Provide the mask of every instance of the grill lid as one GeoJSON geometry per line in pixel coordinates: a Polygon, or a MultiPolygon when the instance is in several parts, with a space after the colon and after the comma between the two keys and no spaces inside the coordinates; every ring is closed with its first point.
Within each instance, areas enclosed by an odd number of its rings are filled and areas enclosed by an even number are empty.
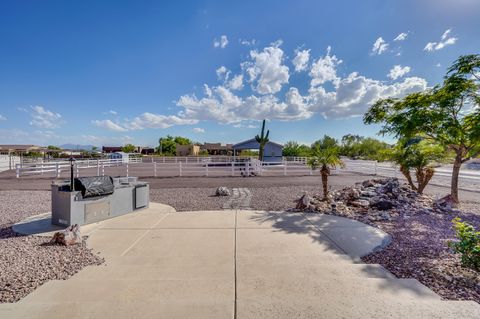
{"type": "Polygon", "coordinates": [[[81,191],[83,198],[87,198],[91,197],[107,195],[114,193],[114,188],[113,179],[109,176],[92,176],[90,177],[83,177],[75,178],[74,181],[75,190],[81,191]]]}

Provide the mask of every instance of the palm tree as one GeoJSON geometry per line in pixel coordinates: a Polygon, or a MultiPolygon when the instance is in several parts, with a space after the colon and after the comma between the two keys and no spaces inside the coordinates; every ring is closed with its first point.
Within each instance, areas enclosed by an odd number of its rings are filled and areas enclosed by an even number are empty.
{"type": "Polygon", "coordinates": [[[261,128],[261,133],[260,135],[256,135],[255,139],[259,144],[259,160],[262,161],[263,161],[264,149],[265,145],[269,142],[269,130],[267,130],[266,135],[264,135],[265,125],[265,120],[263,120],[262,129],[261,128]]]}
{"type": "Polygon", "coordinates": [[[331,173],[330,169],[338,166],[343,167],[344,165],[338,154],[338,148],[334,147],[323,149],[317,146],[312,150],[313,156],[308,161],[308,165],[314,170],[319,168],[322,180],[323,192],[323,200],[327,200],[328,190],[328,177],[331,173]]]}

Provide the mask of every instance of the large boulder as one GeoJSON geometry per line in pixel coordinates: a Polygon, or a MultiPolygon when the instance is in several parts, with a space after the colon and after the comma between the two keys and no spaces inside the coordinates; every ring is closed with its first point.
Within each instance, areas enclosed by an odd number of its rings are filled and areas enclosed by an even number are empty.
{"type": "Polygon", "coordinates": [[[231,195],[230,190],[226,187],[218,187],[216,190],[216,196],[229,196],[231,195]]]}

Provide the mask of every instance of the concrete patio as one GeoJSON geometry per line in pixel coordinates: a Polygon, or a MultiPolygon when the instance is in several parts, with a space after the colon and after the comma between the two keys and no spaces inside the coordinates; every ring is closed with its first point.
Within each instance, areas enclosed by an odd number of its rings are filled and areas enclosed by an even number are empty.
{"type": "MultiPolygon", "coordinates": [[[[106,258],[105,265],[87,267],[66,281],[50,281],[17,303],[0,305],[0,318],[278,318],[479,318],[480,307],[476,302],[445,301],[414,279],[397,279],[379,265],[363,265],[358,258],[387,243],[390,237],[379,230],[352,220],[328,215],[238,210],[187,212],[179,213],[169,206],[152,203],[149,209],[85,227],[85,232],[89,234],[88,245],[106,258]]],[[[42,233],[39,225],[46,220],[36,219],[16,228],[24,232],[42,233]]]]}

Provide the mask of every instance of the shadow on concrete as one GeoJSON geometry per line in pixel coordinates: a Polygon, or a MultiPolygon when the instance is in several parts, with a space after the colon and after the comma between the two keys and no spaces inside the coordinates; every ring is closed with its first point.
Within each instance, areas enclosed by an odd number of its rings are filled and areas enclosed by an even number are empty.
{"type": "MultiPolygon", "coordinates": [[[[265,228],[269,226],[275,231],[290,234],[301,234],[308,235],[314,244],[318,244],[323,251],[327,251],[335,253],[341,256],[347,256],[351,259],[352,263],[361,263],[360,256],[362,256],[381,249],[390,243],[390,236],[373,227],[354,220],[337,216],[320,214],[312,214],[266,211],[268,212],[255,212],[249,219],[257,223],[259,228],[265,228]]],[[[399,294],[403,291],[413,292],[420,297],[424,297],[436,299],[438,297],[429,289],[414,279],[397,279],[385,270],[386,276],[383,278],[377,278],[371,281],[379,290],[384,290],[394,294],[399,294]]],[[[365,267],[359,267],[361,272],[365,274],[365,280],[371,279],[372,269],[366,264],[361,264],[365,267]]],[[[342,263],[339,263],[338,267],[342,267],[342,263]]]]}

